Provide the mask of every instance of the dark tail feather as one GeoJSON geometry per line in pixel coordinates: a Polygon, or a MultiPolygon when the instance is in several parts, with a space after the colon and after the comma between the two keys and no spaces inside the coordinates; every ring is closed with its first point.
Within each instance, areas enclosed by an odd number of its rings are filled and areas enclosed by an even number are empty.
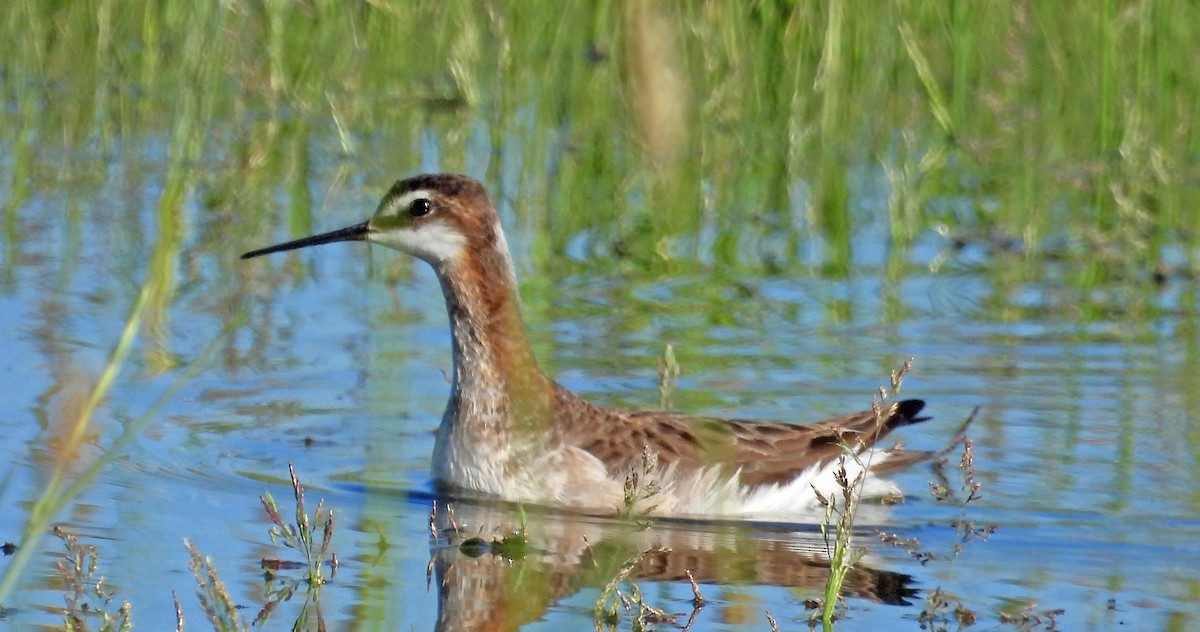
{"type": "Polygon", "coordinates": [[[917,415],[922,411],[925,406],[925,401],[918,399],[908,399],[896,403],[895,410],[889,419],[887,425],[890,428],[896,428],[926,421],[931,418],[927,416],[919,417],[917,415]]]}

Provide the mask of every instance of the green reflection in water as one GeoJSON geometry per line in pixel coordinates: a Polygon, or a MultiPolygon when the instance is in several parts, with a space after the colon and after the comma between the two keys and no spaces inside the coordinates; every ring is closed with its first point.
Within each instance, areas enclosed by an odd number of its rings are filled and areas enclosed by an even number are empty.
{"type": "MultiPolygon", "coordinates": [[[[55,367],[67,366],[55,344],[60,335],[102,347],[109,343],[61,314],[133,303],[133,289],[148,277],[160,288],[145,311],[144,375],[175,374],[196,355],[188,340],[208,340],[249,304],[257,310],[225,344],[222,362],[229,371],[264,361],[253,352],[281,341],[277,300],[316,272],[298,255],[269,266],[243,266],[235,255],[274,232],[292,237],[340,224],[330,216],[362,218],[391,179],[434,167],[482,175],[505,210],[508,227],[521,238],[527,322],[540,331],[575,314],[555,298],[563,279],[590,268],[612,280],[601,298],[617,315],[603,322],[612,338],[654,330],[664,302],[644,292],[666,278],[697,279],[668,298],[691,319],[661,328],[691,372],[729,362],[691,351],[712,343],[712,328],[754,322],[771,307],[758,288],[739,279],[811,275],[846,284],[850,295],[819,295],[821,323],[811,334],[836,346],[846,328],[875,321],[850,284],[859,265],[880,279],[882,320],[897,328],[913,316],[903,284],[917,273],[913,244],[938,233],[953,251],[982,252],[976,264],[960,264],[988,280],[988,293],[963,316],[999,323],[1076,323],[1116,323],[1109,336],[1125,344],[1182,342],[1182,365],[1158,367],[1152,383],[1197,411],[1196,291],[1198,218],[1196,103],[1200,102],[1198,9],[1187,1],[1018,3],[647,3],[578,2],[551,12],[538,3],[416,2],[47,2],[15,0],[0,25],[0,58],[5,59],[0,133],[5,293],[20,290],[22,271],[54,283],[31,281],[46,327],[32,327],[55,367]],[[1176,330],[1162,335],[1152,325],[1167,314],[1176,330]],[[868,259],[879,241],[888,247],[884,263],[868,259]]],[[[1133,384],[1113,397],[1124,421],[1110,451],[1114,465],[1114,510],[1135,494],[1139,433],[1133,384]]],[[[1200,435],[1194,415],[1153,431],[1167,440],[1183,427],[1195,477],[1200,435]]],[[[1085,398],[1089,357],[1068,357],[1066,396],[1085,398]]],[[[1087,428],[1087,409],[1077,407],[1057,445],[1068,450],[1087,428]]],[[[812,360],[818,374],[844,375],[848,358],[836,355],[812,360]]],[[[410,269],[389,260],[367,278],[395,281],[410,269]]],[[[719,394],[690,394],[689,405],[721,405],[719,394]]],[[[1022,343],[1007,333],[988,340],[1004,351],[1022,343]]],[[[1004,374],[983,389],[1003,402],[1004,374]]],[[[117,391],[113,406],[126,408],[129,391],[117,391]]],[[[1070,483],[1050,478],[1051,492],[1070,483]]]]}

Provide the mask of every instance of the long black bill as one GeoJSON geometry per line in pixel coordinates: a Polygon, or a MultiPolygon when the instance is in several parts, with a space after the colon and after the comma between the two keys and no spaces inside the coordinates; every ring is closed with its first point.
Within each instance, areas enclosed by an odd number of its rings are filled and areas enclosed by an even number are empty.
{"type": "Polygon", "coordinates": [[[361,223],[326,233],[311,236],[245,253],[240,258],[247,259],[277,252],[291,250],[311,246],[342,241],[364,241],[370,231],[369,222],[361,223]]]}

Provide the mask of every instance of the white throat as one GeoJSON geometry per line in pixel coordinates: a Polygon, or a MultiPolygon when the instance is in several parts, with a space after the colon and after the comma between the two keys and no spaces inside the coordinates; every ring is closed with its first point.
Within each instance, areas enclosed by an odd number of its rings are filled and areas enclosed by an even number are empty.
{"type": "Polygon", "coordinates": [[[459,258],[463,254],[466,238],[458,229],[444,222],[436,221],[423,224],[415,228],[405,228],[373,233],[368,237],[369,241],[406,253],[421,259],[436,267],[459,258]]]}

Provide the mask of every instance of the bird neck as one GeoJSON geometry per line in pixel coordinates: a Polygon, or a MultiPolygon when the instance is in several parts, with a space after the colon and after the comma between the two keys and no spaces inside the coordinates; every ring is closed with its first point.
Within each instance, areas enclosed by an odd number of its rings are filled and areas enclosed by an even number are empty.
{"type": "Polygon", "coordinates": [[[510,256],[501,242],[497,247],[475,250],[438,270],[448,312],[453,342],[453,390],[446,418],[458,431],[470,434],[485,431],[507,435],[519,428],[544,429],[551,420],[552,382],[539,368],[529,343],[520,311],[517,287],[510,256]]]}

